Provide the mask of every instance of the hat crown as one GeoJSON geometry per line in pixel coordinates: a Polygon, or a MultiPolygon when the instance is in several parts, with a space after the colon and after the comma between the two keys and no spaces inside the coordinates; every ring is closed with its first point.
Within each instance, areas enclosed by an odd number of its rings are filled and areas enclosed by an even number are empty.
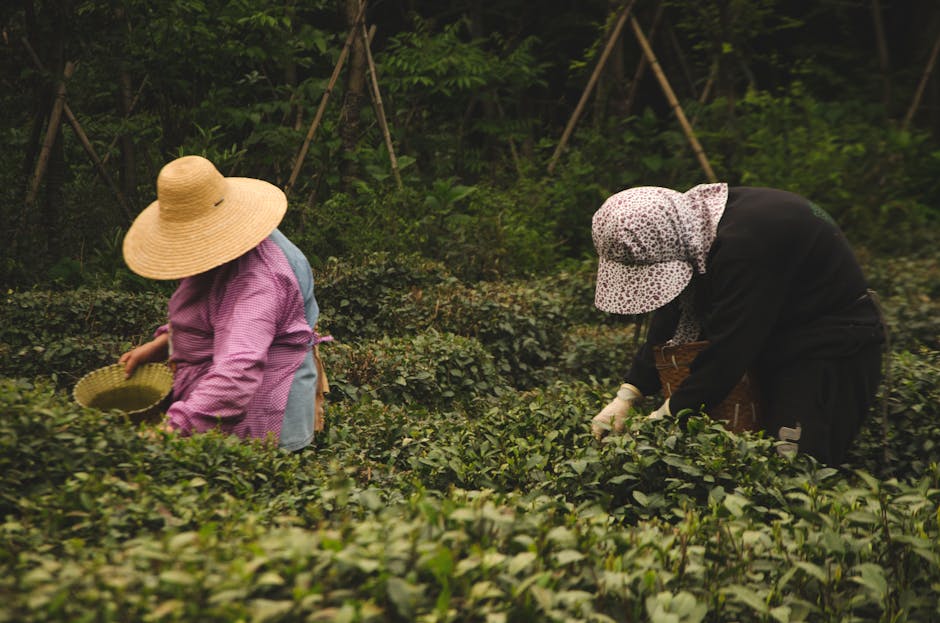
{"type": "Polygon", "coordinates": [[[683,259],[683,245],[666,206],[655,202],[633,202],[628,195],[621,193],[610,198],[595,215],[593,221],[593,236],[596,249],[600,257],[626,264],[648,264],[683,259]]]}
{"type": "Polygon", "coordinates": [[[225,179],[210,161],[200,156],[187,156],[176,159],[164,166],[157,179],[157,199],[161,218],[168,221],[194,221],[204,218],[213,212],[223,204],[227,185],[225,179]]]}

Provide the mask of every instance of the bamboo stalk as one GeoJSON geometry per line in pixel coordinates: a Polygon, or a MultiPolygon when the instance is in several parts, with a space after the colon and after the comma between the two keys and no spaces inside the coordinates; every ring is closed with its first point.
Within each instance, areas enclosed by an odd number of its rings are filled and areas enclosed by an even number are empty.
{"type": "Polygon", "coordinates": [[[698,160],[710,182],[716,182],[717,178],[714,173],[707,158],[672,89],[667,78],[663,72],[639,24],[635,18],[631,18],[631,26],[642,49],[647,58],[651,68],[656,76],[664,93],[678,120],[698,160]]]}
{"type": "Polygon", "coordinates": [[[284,193],[288,196],[297,179],[311,142],[318,127],[333,89],[348,55],[350,47],[357,31],[357,25],[361,20],[365,10],[365,3],[362,3],[348,35],[315,115],[306,135],[302,146],[295,159],[290,177],[284,188],[284,193]]]}
{"type": "Polygon", "coordinates": [[[926,66],[916,91],[915,95],[902,124],[902,129],[906,130],[912,121],[915,114],[920,105],[920,102],[927,83],[933,71],[937,58],[940,53],[940,34],[934,45],[926,66]]]}
{"type": "MultiPolygon", "coordinates": [[[[637,67],[630,85],[624,109],[626,115],[629,115],[634,103],[639,84],[645,72],[647,65],[647,61],[645,56],[641,56],[637,64],[637,67]]],[[[649,37],[650,41],[654,41],[663,13],[663,2],[660,0],[656,9],[649,32],[649,37]]]]}
{"type": "MultiPolygon", "coordinates": [[[[107,172],[102,161],[98,156],[77,118],[74,114],[65,100],[64,80],[61,85],[62,108],[61,112],[69,122],[86,152],[94,164],[99,174],[115,194],[129,222],[133,219],[124,195],[117,187],[107,172]]],[[[33,62],[40,71],[45,71],[45,67],[27,40],[23,37],[22,41],[33,62]]],[[[35,194],[31,194],[32,199],[27,198],[28,203],[35,199],[35,194]]],[[[38,192],[38,181],[34,179],[36,187],[35,192],[38,192]]],[[[66,79],[71,75],[70,71],[66,79]]]]}
{"type": "Polygon", "coordinates": [[[370,74],[370,81],[372,88],[372,94],[375,102],[379,124],[384,136],[385,142],[389,155],[392,171],[396,181],[399,190],[403,189],[403,185],[385,113],[378,82],[376,69],[371,52],[370,42],[370,38],[363,19],[361,26],[361,32],[370,74]]]}
{"type": "Polygon", "coordinates": [[[552,173],[556,164],[570,137],[576,124],[582,113],[588,98],[593,90],[611,52],[636,1],[631,0],[621,13],[594,70],[568,123],[547,167],[548,172],[552,173]]]}
{"type": "Polygon", "coordinates": [[[75,63],[68,61],[65,66],[63,74],[57,85],[55,99],[50,115],[45,136],[37,162],[26,199],[27,205],[35,203],[38,193],[39,186],[46,170],[53,145],[61,125],[62,116],[65,105],[65,98],[66,82],[71,76],[75,69],[75,63]]]}
{"type": "Polygon", "coordinates": [[[126,199],[124,195],[111,178],[97,154],[79,122],[66,103],[64,107],[65,115],[86,152],[94,164],[99,174],[110,188],[118,200],[129,224],[134,219],[130,212],[126,199]]]}
{"type": "MultiPolygon", "coordinates": [[[[134,97],[130,103],[124,116],[125,121],[129,116],[137,104],[144,88],[149,80],[149,76],[145,76],[142,81],[134,97]]],[[[113,150],[121,136],[119,135],[114,137],[109,144],[102,161],[103,165],[107,163],[113,150]]]]}
{"type": "Polygon", "coordinates": [[[890,64],[888,47],[885,34],[881,5],[879,0],[872,0],[871,5],[871,9],[879,58],[880,67],[882,72],[883,88],[883,103],[886,114],[891,103],[892,90],[890,76],[890,64]]]}

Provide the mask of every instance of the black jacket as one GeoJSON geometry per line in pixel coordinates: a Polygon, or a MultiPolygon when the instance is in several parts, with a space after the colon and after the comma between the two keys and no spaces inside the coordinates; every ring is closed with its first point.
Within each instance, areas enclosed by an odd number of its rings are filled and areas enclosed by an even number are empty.
{"type": "MultiPolygon", "coordinates": [[[[866,297],[867,281],[844,235],[827,215],[805,199],[790,192],[766,188],[732,187],[709,254],[704,275],[696,275],[690,284],[699,317],[704,318],[702,338],[711,343],[693,362],[690,374],[669,399],[671,411],[708,409],[722,401],[745,372],[750,370],[758,378],[802,359],[827,359],[851,356],[863,347],[884,340],[876,306],[866,297]]],[[[675,301],[654,313],[646,343],[638,352],[626,380],[648,396],[661,388],[652,357],[652,345],[665,343],[674,334],[680,312],[675,301]]]]}

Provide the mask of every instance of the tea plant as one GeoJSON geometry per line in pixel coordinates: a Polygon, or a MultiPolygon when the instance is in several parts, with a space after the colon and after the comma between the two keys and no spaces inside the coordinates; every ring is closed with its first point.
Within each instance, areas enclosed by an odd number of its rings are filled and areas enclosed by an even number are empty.
{"type": "Polygon", "coordinates": [[[4,298],[0,393],[0,622],[81,620],[316,621],[940,621],[935,595],[940,582],[940,383],[940,354],[930,347],[936,316],[901,306],[906,297],[919,297],[932,310],[935,290],[889,276],[903,261],[878,264],[889,320],[909,312],[922,325],[889,358],[893,382],[882,389],[888,427],[874,412],[845,465],[824,466],[805,456],[781,457],[763,434],[734,434],[707,418],[647,420],[645,403],[627,419],[625,434],[595,441],[588,420],[608,399],[634,349],[638,329],[631,318],[596,317],[584,300],[587,264],[550,279],[468,285],[433,262],[379,255],[346,264],[334,261],[317,276],[325,330],[338,338],[321,349],[334,385],[327,406],[327,426],[309,449],[294,454],[212,433],[185,439],[132,426],[120,413],[80,408],[64,392],[77,369],[117,356],[124,346],[145,337],[164,312],[165,298],[89,291],[67,293],[11,292],[4,298]],[[60,350],[53,357],[30,347],[35,339],[60,350]]]}

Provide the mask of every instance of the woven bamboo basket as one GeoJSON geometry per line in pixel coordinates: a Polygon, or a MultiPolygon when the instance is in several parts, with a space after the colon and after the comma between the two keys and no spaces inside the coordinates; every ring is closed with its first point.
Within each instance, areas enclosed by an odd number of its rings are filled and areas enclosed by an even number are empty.
{"type": "MultiPolygon", "coordinates": [[[[745,374],[721,404],[712,408],[708,415],[714,419],[722,421],[725,426],[736,433],[759,430],[762,411],[758,387],[749,374],[745,374]]],[[[675,346],[654,346],[654,360],[662,385],[662,389],[666,398],[670,397],[674,389],[688,376],[691,363],[701,351],[707,347],[708,341],[699,341],[675,346]]]]}
{"type": "Polygon", "coordinates": [[[173,383],[173,374],[166,365],[152,363],[138,366],[130,378],[126,380],[123,364],[113,364],[93,371],[87,374],[78,381],[73,389],[73,397],[77,403],[85,407],[94,408],[106,411],[119,410],[126,414],[132,422],[136,423],[157,421],[166,407],[173,383]]]}

